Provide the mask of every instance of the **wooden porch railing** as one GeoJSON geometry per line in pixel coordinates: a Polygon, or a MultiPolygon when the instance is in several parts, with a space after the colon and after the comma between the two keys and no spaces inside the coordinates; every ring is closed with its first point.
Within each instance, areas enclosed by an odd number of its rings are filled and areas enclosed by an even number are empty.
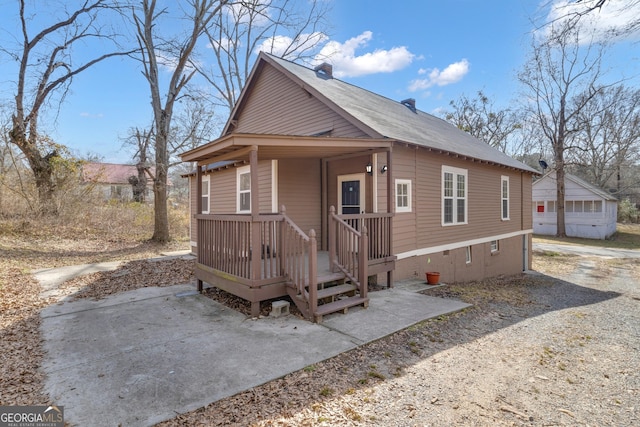
{"type": "Polygon", "coordinates": [[[392,256],[391,246],[392,240],[391,231],[392,213],[364,213],[360,214],[335,215],[356,230],[361,230],[365,227],[368,232],[369,237],[368,242],[368,252],[367,257],[370,263],[382,259],[392,256]]]}
{"type": "Polygon", "coordinates": [[[222,215],[206,214],[196,215],[198,223],[198,263],[222,273],[227,278],[253,288],[273,283],[284,282],[290,283],[307,306],[306,314],[311,320],[317,307],[318,275],[317,243],[314,229],[307,235],[288,217],[283,206],[280,214],[262,214],[255,217],[248,215],[222,215]]]}
{"type": "Polygon", "coordinates": [[[279,249],[278,226],[283,220],[283,216],[278,214],[263,214],[254,219],[251,215],[223,215],[201,214],[196,216],[198,223],[198,263],[248,281],[253,280],[257,287],[266,281],[282,277],[282,273],[278,253],[279,249]],[[251,243],[254,229],[259,235],[259,244],[253,248],[251,243]],[[253,274],[256,267],[260,270],[253,274]]]}
{"type": "Polygon", "coordinates": [[[198,253],[196,274],[198,278],[198,290],[202,290],[203,278],[211,280],[224,289],[251,301],[253,311],[259,313],[259,301],[289,294],[303,314],[312,321],[320,321],[323,315],[359,304],[368,304],[368,275],[390,270],[392,265],[390,228],[392,214],[337,215],[332,206],[329,217],[329,262],[331,271],[337,274],[325,274],[318,278],[318,250],[315,230],[311,230],[307,236],[288,216],[283,206],[280,214],[236,215],[196,214],[198,225],[198,253]],[[359,289],[360,298],[334,298],[342,293],[346,295],[354,290],[354,286],[359,289]],[[334,283],[319,291],[319,283],[334,283]],[[335,283],[346,278],[353,286],[343,282],[341,286],[335,283]],[[326,304],[318,306],[318,297],[326,304]],[[372,243],[370,236],[372,230],[374,238],[372,243]]]}
{"type": "Polygon", "coordinates": [[[282,253],[282,266],[283,274],[295,288],[298,296],[306,301],[309,312],[307,313],[311,318],[316,311],[318,302],[317,294],[318,290],[318,270],[317,243],[315,230],[311,229],[308,236],[286,215],[284,205],[281,211],[283,219],[281,223],[281,244],[280,249],[282,253]],[[304,289],[308,286],[308,290],[304,289]]]}
{"type": "Polygon", "coordinates": [[[362,250],[362,248],[368,248],[368,234],[366,226],[361,226],[360,231],[338,216],[335,212],[335,207],[331,206],[329,217],[329,255],[330,267],[332,271],[340,270],[359,288],[361,297],[366,298],[368,289],[368,250],[362,250]]]}

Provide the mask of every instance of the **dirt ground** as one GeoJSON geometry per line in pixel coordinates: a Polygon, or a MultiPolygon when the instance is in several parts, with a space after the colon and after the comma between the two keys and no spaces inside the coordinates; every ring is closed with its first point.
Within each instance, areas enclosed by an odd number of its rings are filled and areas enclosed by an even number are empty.
{"type": "MultiPolygon", "coordinates": [[[[433,425],[640,425],[640,306],[640,260],[607,259],[535,253],[533,269],[542,274],[528,274],[428,289],[429,295],[461,299],[475,306],[457,314],[433,319],[292,374],[167,421],[161,426],[196,425],[319,426],[340,425],[428,426],[433,425]]],[[[134,260],[115,271],[92,274],[66,283],[69,294],[79,291],[75,297],[97,298],[143,286],[171,285],[191,280],[192,260],[173,260],[152,264],[139,260],[169,249],[149,245],[133,246],[125,244],[105,248],[105,243],[88,241],[22,242],[0,238],[0,342],[4,343],[0,355],[0,405],[53,403],[42,391],[39,309],[55,301],[39,299],[39,287],[29,272],[35,268],[116,259],[134,260]]],[[[212,292],[210,296],[243,311],[246,307],[227,295],[212,292]]]]}

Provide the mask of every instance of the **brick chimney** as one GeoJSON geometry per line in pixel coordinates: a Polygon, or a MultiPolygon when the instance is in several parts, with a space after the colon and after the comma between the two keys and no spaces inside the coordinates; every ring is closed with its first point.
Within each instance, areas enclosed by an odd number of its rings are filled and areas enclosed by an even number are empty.
{"type": "Polygon", "coordinates": [[[408,108],[415,113],[416,111],[416,106],[415,102],[416,102],[414,98],[407,98],[409,99],[402,100],[401,103],[402,104],[406,106],[408,108]]]}
{"type": "Polygon", "coordinates": [[[318,73],[320,73],[324,75],[329,78],[333,78],[332,71],[332,65],[328,63],[324,62],[315,67],[314,70],[318,73]]]}

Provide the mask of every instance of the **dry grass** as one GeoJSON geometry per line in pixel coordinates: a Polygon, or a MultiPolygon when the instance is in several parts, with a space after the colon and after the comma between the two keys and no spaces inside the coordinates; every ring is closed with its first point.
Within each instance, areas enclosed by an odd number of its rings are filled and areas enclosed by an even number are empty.
{"type": "Polygon", "coordinates": [[[421,292],[425,295],[459,299],[475,306],[485,306],[490,303],[507,303],[514,306],[524,306],[534,303],[531,299],[529,291],[531,287],[550,286],[552,283],[529,276],[523,275],[515,275],[506,277],[502,276],[476,281],[449,284],[445,287],[430,289],[421,292]]]}
{"type": "MultiPolygon", "coordinates": [[[[43,354],[41,343],[39,310],[55,301],[40,298],[40,286],[31,274],[32,269],[87,263],[120,260],[132,260],[156,257],[165,251],[188,249],[188,215],[179,210],[172,212],[170,221],[175,237],[174,241],[166,245],[159,245],[149,241],[153,230],[151,207],[139,205],[105,205],[94,208],[91,215],[85,215],[79,212],[77,218],[62,217],[50,219],[22,217],[0,220],[0,341],[2,345],[0,356],[0,405],[52,404],[42,390],[43,375],[40,370],[43,354]]],[[[94,289],[104,283],[96,279],[94,289]]],[[[137,277],[136,282],[146,284],[137,277]]]]}

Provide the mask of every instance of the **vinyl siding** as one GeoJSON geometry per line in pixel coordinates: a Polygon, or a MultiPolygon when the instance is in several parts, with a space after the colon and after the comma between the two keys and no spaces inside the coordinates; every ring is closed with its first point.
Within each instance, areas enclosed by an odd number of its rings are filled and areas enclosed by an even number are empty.
{"type": "Polygon", "coordinates": [[[314,159],[289,159],[279,161],[278,168],[278,180],[279,186],[278,193],[280,206],[284,205],[288,216],[307,234],[311,228],[315,230],[319,240],[321,233],[321,161],[314,159]]]}
{"type": "Polygon", "coordinates": [[[238,125],[234,132],[246,133],[290,135],[310,135],[331,130],[330,136],[339,137],[365,137],[365,134],[298,85],[271,66],[266,64],[251,88],[251,93],[246,93],[242,110],[238,115],[238,125]]]}
{"type": "Polygon", "coordinates": [[[390,171],[383,174],[380,173],[381,166],[386,165],[386,154],[382,153],[377,155],[377,169],[376,173],[377,185],[377,195],[378,199],[377,208],[377,212],[387,212],[387,175],[390,171]]]}
{"type": "Polygon", "coordinates": [[[393,187],[393,198],[396,194],[395,183],[395,179],[402,179],[411,180],[412,184],[411,199],[412,197],[412,211],[396,213],[394,219],[393,229],[394,235],[394,250],[396,253],[411,250],[416,248],[419,240],[418,233],[416,233],[416,224],[419,216],[429,215],[426,207],[428,207],[429,194],[422,194],[416,191],[427,186],[416,181],[417,171],[417,165],[415,157],[415,150],[407,149],[394,150],[393,161],[393,165],[394,169],[392,182],[393,187]]]}
{"type": "MultiPolygon", "coordinates": [[[[231,168],[213,172],[209,174],[210,178],[210,214],[235,214],[237,209],[237,186],[236,182],[237,176],[237,167],[231,167],[231,168]]],[[[271,168],[271,161],[260,161],[258,165],[259,181],[259,185],[260,213],[272,213],[271,168]]],[[[189,177],[190,185],[190,204],[191,220],[190,235],[192,243],[197,240],[197,222],[192,216],[197,213],[197,183],[195,174],[189,177]]]]}
{"type": "MultiPolygon", "coordinates": [[[[504,168],[470,161],[429,151],[397,146],[393,153],[393,179],[412,179],[412,191],[413,213],[396,213],[394,220],[394,253],[399,254],[415,250],[427,250],[431,247],[446,245],[455,246],[459,241],[461,246],[466,241],[513,233],[531,228],[531,209],[529,197],[523,198],[523,191],[529,195],[531,180],[530,175],[504,168]],[[467,170],[467,224],[443,226],[441,222],[442,214],[442,165],[463,169],[467,170]],[[509,220],[501,220],[501,176],[509,176],[509,220]]],[[[398,278],[413,274],[421,274],[425,272],[427,258],[430,258],[433,266],[443,270],[456,257],[465,256],[465,250],[461,247],[462,255],[458,255],[458,249],[452,249],[447,258],[439,259],[437,254],[426,257],[411,257],[399,261],[398,278]]],[[[522,237],[518,236],[508,239],[517,249],[513,260],[507,260],[508,256],[501,255],[502,261],[513,262],[517,271],[522,270],[522,237]]],[[[474,260],[486,259],[493,263],[497,258],[487,252],[483,244],[474,249],[474,260]]],[[[483,263],[483,272],[499,271],[498,267],[491,267],[483,263]]],[[[480,268],[466,266],[465,268],[480,268]]]]}

